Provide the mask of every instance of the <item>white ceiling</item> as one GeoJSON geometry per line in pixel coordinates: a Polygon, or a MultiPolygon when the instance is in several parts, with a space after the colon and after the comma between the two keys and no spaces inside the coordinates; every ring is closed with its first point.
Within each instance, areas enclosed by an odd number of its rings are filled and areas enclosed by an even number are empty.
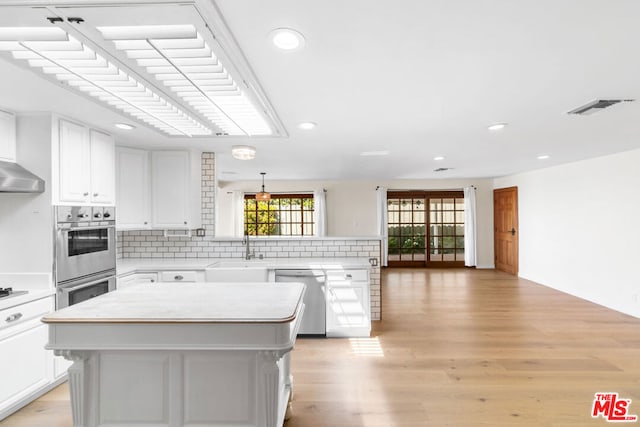
{"type": "Polygon", "coordinates": [[[215,0],[233,36],[290,136],[286,138],[171,138],[141,126],[129,133],[112,128],[114,123],[128,119],[8,62],[0,59],[0,107],[22,112],[53,111],[74,117],[114,133],[120,144],[167,147],[192,146],[217,152],[219,180],[259,179],[259,172],[266,171],[268,179],[372,179],[494,177],[640,147],[640,101],[616,106],[591,116],[569,116],[565,112],[595,99],[640,99],[640,56],[638,52],[640,4],[637,0],[499,0],[322,0],[215,0]],[[306,47],[296,52],[280,52],[269,44],[268,33],[278,27],[291,27],[306,35],[306,47]],[[259,150],[255,161],[233,160],[230,149],[233,144],[252,144],[259,150]],[[295,126],[302,121],[315,121],[319,126],[314,131],[302,131],[295,126]],[[387,150],[391,155],[383,157],[360,157],[359,152],[387,150]],[[502,132],[488,132],[487,125],[498,122],[510,123],[502,132]],[[549,160],[537,160],[538,154],[550,154],[549,160]],[[454,168],[445,172],[433,172],[438,167],[454,168]],[[446,156],[445,161],[433,161],[434,156],[446,156]]]}

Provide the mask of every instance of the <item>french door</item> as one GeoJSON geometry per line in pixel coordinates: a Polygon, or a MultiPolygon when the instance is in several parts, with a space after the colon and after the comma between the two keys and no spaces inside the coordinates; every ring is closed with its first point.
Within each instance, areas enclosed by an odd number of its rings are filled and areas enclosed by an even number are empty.
{"type": "Polygon", "coordinates": [[[464,267],[464,196],[462,191],[388,191],[387,197],[389,242],[388,247],[388,262],[390,267],[464,267]]]}

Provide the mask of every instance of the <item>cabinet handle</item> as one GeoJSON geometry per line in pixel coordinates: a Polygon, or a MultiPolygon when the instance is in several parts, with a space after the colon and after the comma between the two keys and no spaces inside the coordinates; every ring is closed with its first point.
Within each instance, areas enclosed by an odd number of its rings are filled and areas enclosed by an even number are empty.
{"type": "Polygon", "coordinates": [[[187,225],[187,221],[184,221],[184,224],[187,225]]]}
{"type": "Polygon", "coordinates": [[[97,197],[98,195],[98,193],[94,193],[93,196],[93,197],[97,197]]]}
{"type": "Polygon", "coordinates": [[[146,221],[145,220],[144,225],[147,225],[149,223],[146,221]]]}
{"type": "Polygon", "coordinates": [[[345,277],[347,279],[352,279],[352,275],[350,274],[346,274],[345,277]]]}
{"type": "Polygon", "coordinates": [[[5,321],[8,323],[16,321],[23,317],[23,314],[18,312],[11,315],[6,318],[5,321]]]}
{"type": "Polygon", "coordinates": [[[174,280],[183,280],[184,277],[181,275],[176,275],[174,278],[174,280]]]}
{"type": "Polygon", "coordinates": [[[88,196],[89,194],[90,193],[87,192],[83,193],[83,196],[88,196]]]}
{"type": "Polygon", "coordinates": [[[153,279],[151,279],[150,282],[153,283],[156,281],[153,279]]]}

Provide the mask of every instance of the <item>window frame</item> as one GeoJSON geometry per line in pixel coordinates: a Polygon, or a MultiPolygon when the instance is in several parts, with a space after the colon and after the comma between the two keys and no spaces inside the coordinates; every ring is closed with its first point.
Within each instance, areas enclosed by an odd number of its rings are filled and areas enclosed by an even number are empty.
{"type": "Polygon", "coordinates": [[[255,199],[256,193],[245,193],[243,200],[243,226],[244,234],[257,237],[304,237],[315,236],[317,228],[315,222],[315,200],[314,193],[271,193],[271,199],[264,201],[255,199]],[[280,217],[280,212],[300,212],[300,221],[289,220],[284,222],[279,220],[273,222],[269,221],[265,223],[259,221],[259,212],[266,212],[259,209],[259,202],[264,202],[268,203],[267,215],[271,212],[276,212],[277,217],[280,217]],[[281,199],[298,199],[302,201],[300,205],[300,210],[283,209],[279,202],[278,209],[271,209],[271,203],[275,200],[281,199]],[[267,233],[259,233],[260,226],[265,224],[269,225],[273,224],[280,232],[276,234],[271,232],[271,227],[267,228],[267,233]],[[305,200],[311,200],[314,206],[310,209],[304,209],[305,200]],[[248,203],[249,199],[255,201],[255,210],[248,209],[248,203]],[[291,232],[290,234],[282,234],[283,229],[282,225],[288,225],[291,232]],[[255,222],[249,223],[249,212],[255,212],[255,222]],[[305,221],[305,214],[311,214],[311,221],[305,221]],[[254,225],[254,232],[250,234],[249,231],[250,225],[254,225]],[[294,226],[299,230],[300,234],[293,234],[294,226]],[[305,233],[305,227],[310,227],[311,233],[305,233]]]}

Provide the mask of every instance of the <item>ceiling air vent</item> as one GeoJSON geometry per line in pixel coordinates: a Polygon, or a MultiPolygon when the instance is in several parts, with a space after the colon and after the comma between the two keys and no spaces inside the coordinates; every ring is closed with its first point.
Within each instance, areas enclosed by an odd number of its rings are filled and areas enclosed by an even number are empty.
{"type": "Polygon", "coordinates": [[[608,100],[595,100],[577,108],[568,112],[568,114],[584,115],[588,115],[596,113],[604,109],[616,104],[626,102],[633,102],[633,99],[610,99],[608,100]]]}

